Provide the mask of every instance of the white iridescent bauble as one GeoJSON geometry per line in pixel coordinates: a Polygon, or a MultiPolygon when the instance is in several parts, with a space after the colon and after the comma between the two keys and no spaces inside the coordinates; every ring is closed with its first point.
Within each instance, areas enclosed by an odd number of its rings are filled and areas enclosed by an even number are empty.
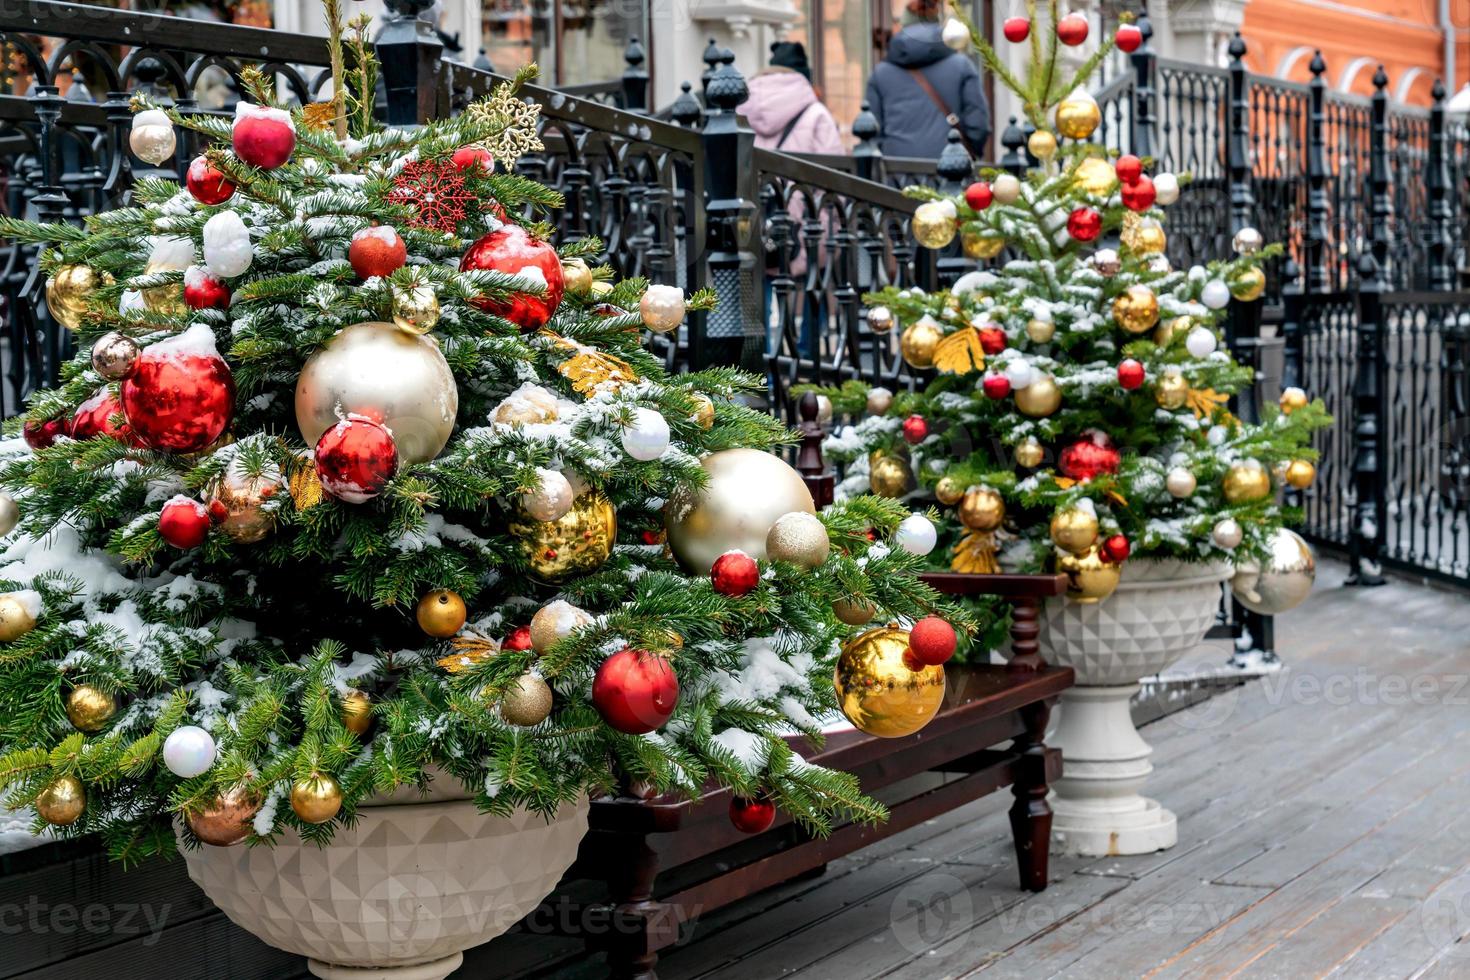
{"type": "Polygon", "coordinates": [[[526,513],[535,520],[545,522],[558,521],[571,510],[575,497],[572,485],[563,473],[557,470],[537,468],[539,483],[537,488],[523,494],[521,504],[526,513]]]}
{"type": "Polygon", "coordinates": [[[894,395],[889,389],[881,386],[870,388],[867,396],[866,409],[869,413],[876,416],[885,414],[891,406],[894,395]]]}
{"type": "Polygon", "coordinates": [[[1183,499],[1192,496],[1197,487],[1197,479],[1191,471],[1182,467],[1175,467],[1169,471],[1166,477],[1166,487],[1169,493],[1176,498],[1183,499]]]}
{"type": "Polygon", "coordinates": [[[1232,550],[1240,544],[1243,538],[1243,531],[1240,524],[1234,518],[1225,518],[1217,523],[1212,530],[1212,540],[1219,547],[1226,550],[1232,550]]]}
{"type": "Polygon", "coordinates": [[[1177,177],[1172,173],[1158,173],[1153,179],[1155,194],[1155,204],[1166,207],[1172,205],[1180,198],[1180,187],[1177,177]]]}
{"type": "Polygon", "coordinates": [[[992,193],[994,200],[1004,205],[1013,204],[1019,197],[1022,189],[1020,180],[1012,174],[1006,173],[996,176],[991,185],[992,193]]]}
{"type": "Polygon", "coordinates": [[[203,228],[203,256],[211,274],[218,278],[229,278],[243,274],[252,265],[253,249],[247,227],[237,213],[227,210],[212,215],[203,228]]]}
{"type": "Polygon", "coordinates": [[[929,554],[937,544],[937,530],[932,522],[924,515],[915,513],[908,516],[900,524],[894,534],[894,542],[905,551],[916,556],[923,556],[929,554]]]}
{"type": "Polygon", "coordinates": [[[686,312],[686,302],[683,290],[678,286],[654,284],[647,288],[640,302],[640,312],[645,326],[653,332],[663,334],[677,329],[684,320],[686,312]]]}
{"type": "Polygon", "coordinates": [[[1257,254],[1264,245],[1264,238],[1261,232],[1253,227],[1247,226],[1242,228],[1233,236],[1232,247],[1236,253],[1244,256],[1257,254]]]}
{"type": "Polygon", "coordinates": [[[148,163],[157,166],[173,156],[176,148],[176,136],[173,125],[163,110],[154,109],[142,111],[134,115],[129,136],[129,145],[134,155],[148,163]]]}
{"type": "Polygon", "coordinates": [[[192,725],[186,725],[174,730],[166,739],[162,749],[164,764],[173,774],[182,778],[192,778],[208,771],[214,765],[217,750],[215,742],[211,735],[202,728],[192,725]]]}
{"type": "Polygon", "coordinates": [[[1213,279],[1205,283],[1201,293],[1201,302],[1207,307],[1214,310],[1224,309],[1229,303],[1231,299],[1229,288],[1223,280],[1213,279]]]}
{"type": "Polygon", "coordinates": [[[1190,355],[1196,358],[1205,358],[1217,349],[1217,339],[1213,331],[1207,328],[1201,326],[1193,328],[1186,337],[1185,346],[1190,355]]]}
{"type": "Polygon", "coordinates": [[[661,414],[651,409],[639,407],[635,410],[632,423],[622,428],[621,441],[625,452],[633,459],[646,462],[660,458],[668,447],[670,440],[670,430],[667,422],[661,414]]]}

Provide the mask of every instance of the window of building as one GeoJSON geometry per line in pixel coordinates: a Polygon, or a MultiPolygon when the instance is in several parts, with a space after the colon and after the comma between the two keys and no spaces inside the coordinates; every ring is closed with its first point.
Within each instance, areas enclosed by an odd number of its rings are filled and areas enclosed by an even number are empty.
{"type": "Polygon", "coordinates": [[[505,72],[532,60],[541,67],[541,84],[562,86],[619,79],[626,66],[622,56],[630,37],[647,38],[647,3],[628,0],[485,0],[482,17],[482,43],[495,70],[505,72]]]}

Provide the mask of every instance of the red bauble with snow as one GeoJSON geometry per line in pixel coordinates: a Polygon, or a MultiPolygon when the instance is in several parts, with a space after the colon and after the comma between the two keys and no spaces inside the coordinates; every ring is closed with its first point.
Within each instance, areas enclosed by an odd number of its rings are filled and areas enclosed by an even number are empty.
{"type": "Polygon", "coordinates": [[[317,443],[314,458],[318,478],[327,493],[348,503],[361,504],[379,495],[397,471],[398,454],[393,436],[386,427],[378,422],[359,415],[348,415],[324,432],[317,443]]]}
{"type": "Polygon", "coordinates": [[[479,308],[512,321],[526,331],[538,329],[546,324],[561,302],[565,287],[561,262],[554,248],[549,244],[534,238],[521,226],[507,225],[484,236],[471,245],[460,263],[460,271],[488,270],[525,278],[545,285],[542,294],[514,293],[504,300],[482,297],[473,301],[479,308]]]}
{"type": "Polygon", "coordinates": [[[211,520],[208,509],[200,501],[181,495],[177,495],[164,504],[159,515],[158,530],[164,541],[175,548],[186,550],[198,547],[204,543],[211,525],[211,520]]]}
{"type": "Polygon", "coordinates": [[[929,435],[929,427],[927,421],[921,416],[916,413],[906,418],[901,425],[902,436],[910,445],[916,445],[924,440],[929,435]]]}
{"type": "Polygon", "coordinates": [[[773,801],[766,797],[754,798],[733,797],[729,807],[729,817],[733,825],[742,832],[748,834],[757,834],[769,829],[774,823],[776,808],[773,801]]]}
{"type": "Polygon", "coordinates": [[[1008,396],[1012,388],[1009,378],[1003,373],[993,373],[985,376],[982,382],[982,390],[987,397],[993,400],[999,400],[1008,396]]]}
{"type": "Polygon", "coordinates": [[[29,421],[24,424],[23,431],[23,439],[31,449],[36,450],[51,447],[59,436],[67,434],[70,421],[63,415],[52,419],[44,421],[29,421]]]}
{"type": "Polygon", "coordinates": [[[283,165],[290,157],[295,147],[296,139],[290,114],[283,110],[240,101],[236,108],[236,116],[232,129],[232,143],[235,154],[241,161],[255,167],[269,170],[283,165]]]}
{"type": "Polygon", "coordinates": [[[1119,181],[1125,186],[1137,182],[1142,175],[1142,163],[1139,157],[1132,154],[1123,154],[1114,162],[1114,170],[1119,181]]]}
{"type": "Polygon", "coordinates": [[[1119,385],[1126,390],[1134,390],[1142,386],[1145,380],[1146,373],[1143,365],[1137,359],[1127,358],[1119,364],[1117,370],[1119,385]]]}
{"type": "Polygon", "coordinates": [[[348,260],[355,274],[365,280],[374,277],[385,277],[405,265],[407,258],[405,243],[395,229],[387,226],[375,225],[358,231],[353,235],[348,252],[348,260]]]}
{"type": "Polygon", "coordinates": [[[1144,212],[1153,206],[1156,198],[1156,191],[1154,183],[1148,176],[1140,174],[1133,183],[1123,183],[1120,194],[1122,203],[1128,208],[1136,212],[1144,212]]]}
{"type": "Polygon", "coordinates": [[[135,444],[136,440],[127,424],[113,422],[114,417],[126,415],[118,397],[109,389],[103,388],[79,405],[66,428],[66,433],[70,438],[80,441],[107,435],[129,444],[135,444]]]}
{"type": "Polygon", "coordinates": [[[1019,43],[1029,37],[1030,27],[1030,21],[1027,17],[1013,16],[1006,19],[1003,24],[1003,36],[1012,43],[1019,43]]]}
{"type": "Polygon", "coordinates": [[[185,271],[183,297],[187,306],[195,310],[228,308],[232,293],[226,285],[211,275],[205,267],[192,265],[185,271]]]}
{"type": "Polygon", "coordinates": [[[458,149],[453,153],[451,160],[460,171],[468,171],[477,169],[484,173],[489,173],[493,170],[494,162],[493,155],[483,147],[475,146],[466,146],[458,149]]]}
{"type": "Polygon", "coordinates": [[[1118,27],[1114,40],[1117,47],[1125,53],[1132,53],[1140,47],[1143,41],[1143,34],[1140,28],[1133,24],[1123,24],[1118,27]]]}
{"type": "Polygon", "coordinates": [[[1068,234],[1074,239],[1080,242],[1090,242],[1096,239],[1102,231],[1102,216],[1097,210],[1086,207],[1079,207],[1070,213],[1067,223],[1068,234]]]}
{"type": "Polygon", "coordinates": [[[186,174],[186,186],[193,197],[204,205],[218,205],[229,199],[235,192],[236,186],[223,172],[211,164],[206,156],[200,155],[192,160],[186,174]]]}
{"type": "Polygon", "coordinates": [[[738,549],[723,554],[715,560],[711,568],[712,587],[718,594],[732,598],[745,596],[756,588],[759,578],[759,571],[757,561],[738,549]]]}
{"type": "Polygon", "coordinates": [[[995,324],[983,327],[977,328],[979,342],[984,353],[992,356],[998,354],[1007,347],[1007,338],[1003,329],[995,324]]]}
{"type": "Polygon", "coordinates": [[[909,653],[923,666],[936,666],[944,664],[954,655],[957,644],[956,634],[952,626],[943,618],[936,616],[927,616],[916,622],[910,630],[909,643],[909,653]]]}
{"type": "Polygon", "coordinates": [[[502,644],[502,650],[511,651],[526,651],[534,649],[529,626],[520,626],[511,631],[507,636],[502,644]]]}
{"type": "Polygon", "coordinates": [[[1057,37],[1063,44],[1074,47],[1082,44],[1087,38],[1089,31],[1089,24],[1087,19],[1083,14],[1073,12],[1066,15],[1059,19],[1056,26],[1057,37]]]}
{"type": "Polygon", "coordinates": [[[1099,475],[1116,473],[1120,463],[1121,455],[1107,435],[1099,430],[1089,429],[1080,438],[1061,450],[1058,459],[1058,470],[1063,476],[1082,482],[1087,482],[1099,475]]]}
{"type": "Polygon", "coordinates": [[[973,211],[984,211],[993,201],[993,192],[989,183],[984,181],[977,181],[970,184],[965,191],[965,202],[973,211]]]}
{"type": "Polygon", "coordinates": [[[678,679],[667,658],[642,650],[626,648],[606,658],[595,674],[591,693],[594,706],[606,723],[618,731],[630,734],[645,734],[660,728],[673,715],[680,691],[678,679]]]}
{"type": "Polygon", "coordinates": [[[212,330],[198,323],[174,338],[150,345],[141,352],[132,373],[121,383],[121,403],[132,433],[143,445],[156,450],[183,453],[197,452],[208,447],[225,432],[233,414],[235,389],[230,369],[216,349],[212,330]]]}
{"type": "Polygon", "coordinates": [[[1131,552],[1131,544],[1124,534],[1116,534],[1106,538],[1101,547],[1101,557],[1108,562],[1120,563],[1127,559],[1131,552]]]}

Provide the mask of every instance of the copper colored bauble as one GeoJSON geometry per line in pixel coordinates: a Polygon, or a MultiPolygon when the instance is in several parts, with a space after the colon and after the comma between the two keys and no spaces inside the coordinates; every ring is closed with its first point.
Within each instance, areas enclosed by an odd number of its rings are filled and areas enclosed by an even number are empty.
{"type": "Polygon", "coordinates": [[[1064,476],[1080,482],[1087,482],[1101,474],[1113,474],[1117,472],[1121,459],[1121,454],[1106,434],[1094,428],[1085,433],[1082,437],[1063,448],[1058,457],[1058,471],[1064,476]]]}
{"type": "Polygon", "coordinates": [[[439,301],[432,285],[426,282],[419,282],[407,287],[393,286],[391,291],[393,306],[393,323],[400,329],[415,335],[426,334],[438,324],[441,314],[439,301]]]}
{"type": "Polygon", "coordinates": [[[340,708],[340,719],[347,730],[360,738],[366,734],[372,725],[372,701],[364,691],[351,690],[342,696],[340,708]]]}
{"type": "Polygon", "coordinates": [[[1050,523],[1050,537],[1059,548],[1078,556],[1086,554],[1097,542],[1099,531],[1098,517],[1092,511],[1083,507],[1070,507],[1054,514],[1050,523]]]}
{"type": "Polygon", "coordinates": [[[116,712],[118,706],[115,696],[91,684],[82,684],[75,687],[68,693],[66,701],[66,713],[73,727],[82,732],[89,734],[94,734],[101,731],[116,712]]]}
{"type": "Polygon", "coordinates": [[[67,427],[67,435],[74,440],[81,441],[103,436],[111,437],[128,444],[135,444],[135,439],[126,423],[118,420],[123,414],[121,402],[109,389],[103,388],[77,407],[67,427]]]}
{"type": "Polygon", "coordinates": [[[1056,24],[1056,32],[1059,41],[1065,45],[1074,47],[1082,44],[1087,38],[1089,31],[1089,25],[1086,15],[1072,11],[1059,19],[1056,24]]]}
{"type": "Polygon", "coordinates": [[[600,492],[589,489],[576,497],[570,510],[556,521],[511,520],[507,528],[517,542],[534,575],[540,579],[553,584],[596,570],[607,560],[617,539],[616,509],[600,492]]]}
{"type": "Polygon", "coordinates": [[[1081,242],[1090,242],[1096,239],[1101,232],[1102,224],[1101,214],[1095,209],[1088,207],[1080,207],[1073,210],[1068,217],[1067,226],[1068,234],[1075,240],[1081,242]]]}
{"type": "Polygon", "coordinates": [[[529,727],[539,724],[549,716],[553,705],[552,689],[541,676],[528,672],[520,676],[502,694],[500,704],[500,716],[506,723],[520,727],[529,727]]]}
{"type": "Polygon", "coordinates": [[[680,691],[678,679],[667,657],[644,650],[626,648],[607,657],[596,672],[591,691],[593,705],[607,724],[618,731],[629,734],[645,734],[661,728],[674,713],[680,691]]]}
{"type": "Polygon", "coordinates": [[[883,334],[888,332],[893,328],[895,321],[893,314],[886,306],[870,307],[867,312],[867,322],[869,329],[878,334],[883,334]]]}
{"type": "Polygon", "coordinates": [[[105,380],[116,381],[121,379],[131,372],[141,352],[136,342],[123,334],[114,331],[106,334],[94,343],[90,357],[93,369],[105,380]]]}
{"type": "Polygon", "coordinates": [[[878,386],[870,389],[867,394],[865,405],[866,410],[870,415],[880,416],[886,413],[891,406],[894,397],[892,392],[884,387],[878,386]]]}
{"type": "Polygon", "coordinates": [[[1292,386],[1284,389],[1279,397],[1279,405],[1283,413],[1289,415],[1297,409],[1306,407],[1310,401],[1305,391],[1299,387],[1292,386]]]}
{"type": "Polygon", "coordinates": [[[957,636],[952,626],[945,620],[938,616],[930,615],[918,620],[911,628],[909,637],[910,659],[927,666],[935,666],[945,664],[954,655],[957,645],[957,636]]]}
{"type": "Polygon", "coordinates": [[[1160,407],[1172,411],[1184,407],[1189,391],[1188,381],[1178,371],[1164,373],[1155,384],[1155,400],[1160,407]]]}
{"type": "Polygon", "coordinates": [[[341,787],[336,778],[329,774],[319,774],[297,780],[293,783],[290,794],[290,805],[297,817],[309,824],[323,824],[332,820],[341,809],[343,798],[341,787]]]}
{"type": "Polygon", "coordinates": [[[558,643],[582,627],[590,624],[594,621],[592,616],[584,610],[564,600],[555,600],[539,608],[533,616],[528,628],[531,649],[539,656],[544,656],[558,643]]]}
{"type": "Polygon", "coordinates": [[[1101,122],[1101,113],[1097,101],[1084,89],[1078,89],[1057,105],[1054,118],[1057,132],[1063,137],[1075,140],[1086,140],[1091,136],[1101,122]]]}
{"type": "Polygon", "coordinates": [[[908,631],[891,626],[870,629],[848,641],[844,646],[834,670],[834,683],[839,706],[844,716],[859,730],[875,737],[896,738],[919,732],[934,716],[943,702],[945,691],[945,672],[941,666],[910,665],[908,631]]]}
{"type": "Polygon", "coordinates": [[[18,502],[9,494],[0,492],[0,537],[7,535],[15,528],[21,518],[18,502]]]}
{"type": "Polygon", "coordinates": [[[985,532],[993,531],[1001,527],[1005,514],[1004,501],[1000,494],[989,488],[977,487],[966,492],[958,508],[958,516],[962,524],[973,530],[985,532]]]}
{"type": "Polygon", "coordinates": [[[1266,278],[1264,273],[1260,268],[1252,267],[1241,272],[1230,284],[1231,295],[1238,301],[1251,302],[1260,299],[1264,293],[1266,285],[1266,278]]]}
{"type": "Polygon", "coordinates": [[[966,488],[960,481],[951,476],[944,476],[935,484],[935,494],[940,503],[946,506],[951,506],[957,503],[963,498],[966,488]]]}
{"type": "Polygon", "coordinates": [[[911,224],[914,237],[919,244],[930,249],[942,249],[952,241],[956,232],[956,215],[950,202],[931,200],[918,205],[912,217],[911,224]]]}
{"type": "Polygon", "coordinates": [[[192,265],[185,271],[182,296],[184,304],[191,310],[218,309],[228,309],[232,295],[228,286],[202,266],[192,265]]]}
{"type": "Polygon", "coordinates": [[[855,626],[865,625],[872,620],[877,613],[876,606],[862,600],[853,598],[841,598],[833,602],[833,611],[838,620],[848,625],[855,626]]]}
{"type": "Polygon", "coordinates": [[[290,158],[296,143],[294,128],[290,115],[284,110],[242,101],[236,105],[236,116],[232,129],[232,146],[237,157],[246,164],[267,170],[281,166],[290,158]]]}
{"type": "Polygon", "coordinates": [[[936,349],[943,338],[943,334],[937,323],[926,315],[903,330],[900,340],[900,348],[903,359],[912,367],[923,369],[933,366],[936,349]]]}
{"type": "Polygon", "coordinates": [[[467,617],[467,608],[463,599],[457,592],[447,589],[439,589],[426,593],[417,603],[415,614],[416,620],[421,630],[431,637],[443,639],[456,635],[465,624],[467,617]]]}
{"type": "Polygon", "coordinates": [[[52,781],[38,794],[34,806],[36,813],[51,826],[68,826],[76,822],[85,811],[86,795],[82,782],[75,775],[63,775],[52,781]]]}
{"type": "Polygon", "coordinates": [[[1042,129],[1035,131],[1028,137],[1027,148],[1031,155],[1042,161],[1050,161],[1056,154],[1058,146],[1056,137],[1051,131],[1042,129]]]}
{"type": "Polygon", "coordinates": [[[262,803],[260,796],[243,787],[235,787],[214,798],[212,803],[200,810],[186,814],[185,821],[196,837],[202,842],[213,846],[226,847],[243,842],[252,832],[254,819],[262,803]]]}
{"type": "Polygon", "coordinates": [[[167,452],[190,453],[206,449],[222,435],[233,417],[235,389],[229,366],[216,350],[213,333],[207,326],[195,325],[176,337],[149,346],[141,352],[133,369],[120,386],[120,401],[134,437],[150,448],[167,452]]]}
{"type": "Polygon", "coordinates": [[[1289,529],[1281,528],[1274,532],[1267,541],[1268,554],[1264,562],[1250,561],[1239,564],[1231,583],[1232,592],[1241,605],[1250,610],[1265,615],[1280,615],[1300,605],[1310,594],[1315,578],[1315,556],[1305,540],[1289,529]]]}
{"type": "Polygon", "coordinates": [[[552,245],[534,238],[519,225],[507,225],[482,237],[470,246],[460,262],[460,271],[489,270],[523,278],[541,287],[538,294],[522,292],[511,293],[502,300],[484,296],[471,301],[479,308],[509,320],[527,331],[544,327],[563,299],[565,286],[560,259],[552,245]]]}
{"type": "Polygon", "coordinates": [[[1119,384],[1124,390],[1135,390],[1142,386],[1146,378],[1146,372],[1142,363],[1132,358],[1128,358],[1118,364],[1117,373],[1119,384]]]}
{"type": "Polygon", "coordinates": [[[879,497],[898,498],[906,494],[912,487],[912,473],[908,463],[899,457],[886,455],[870,462],[870,491],[879,497]]]}
{"type": "Polygon", "coordinates": [[[1088,194],[1101,197],[1108,194],[1119,183],[1113,166],[1103,158],[1090,156],[1081,161],[1073,172],[1073,177],[1079,187],[1088,194]]]}
{"type": "Polygon", "coordinates": [[[680,563],[693,574],[706,574],[720,556],[731,550],[740,550],[757,560],[767,557],[767,537],[778,518],[793,512],[816,513],[811,494],[798,472],[776,456],[751,448],[734,448],[710,454],[701,461],[709,481],[703,491],[684,486],[671,497],[664,513],[669,547],[680,563]]]}
{"type": "Polygon", "coordinates": [[[1255,460],[1245,460],[1231,464],[1223,480],[1222,489],[1225,500],[1232,505],[1251,503],[1266,499],[1271,495],[1272,490],[1269,475],[1261,464],[1255,460]]]}
{"type": "Polygon", "coordinates": [[[340,330],[305,363],[295,389],[296,421],[306,445],[315,445],[325,431],[337,424],[339,413],[353,413],[375,420],[391,431],[403,466],[424,462],[435,458],[450,438],[458,407],[458,388],[448,365],[433,338],[412,335],[388,322],[368,321],[340,330]]]}
{"type": "Polygon", "coordinates": [[[1098,548],[1090,548],[1080,554],[1073,554],[1063,550],[1056,551],[1055,571],[1066,575],[1068,579],[1067,596],[1075,601],[1083,603],[1095,603],[1112,594],[1118,586],[1121,576],[1121,564],[1105,560],[1098,548]]]}
{"type": "Polygon", "coordinates": [[[11,642],[26,634],[35,627],[39,604],[31,602],[25,597],[12,593],[0,595],[0,642],[11,642]]]}
{"type": "Polygon", "coordinates": [[[186,174],[186,186],[193,197],[203,205],[218,205],[229,199],[235,192],[236,186],[222,171],[212,165],[205,155],[199,155],[192,160],[186,174]]]}
{"type": "Polygon", "coordinates": [[[574,257],[562,259],[562,271],[565,290],[567,294],[585,298],[591,294],[594,279],[591,269],[583,258],[574,257]]]}
{"type": "Polygon", "coordinates": [[[727,552],[716,559],[711,569],[711,580],[714,591],[721,595],[734,598],[743,597],[755,589],[759,581],[759,570],[757,562],[739,550],[727,552]]]}
{"type": "Polygon", "coordinates": [[[1062,399],[1061,392],[1054,379],[1048,375],[1041,375],[1025,388],[1015,392],[1015,404],[1022,413],[1031,417],[1046,417],[1052,415],[1060,408],[1062,399]]]}
{"type": "Polygon", "coordinates": [[[1117,250],[1110,248],[1102,248],[1093,253],[1089,260],[1092,267],[1097,273],[1105,277],[1111,277],[1117,274],[1121,268],[1121,260],[1117,250]]]}
{"type": "Polygon", "coordinates": [[[736,829],[747,834],[757,834],[766,831],[773,825],[776,814],[776,808],[773,801],[765,797],[754,799],[739,797],[732,797],[729,807],[729,819],[736,829]]]}
{"type": "Polygon", "coordinates": [[[1114,300],[1112,308],[1113,317],[1124,330],[1131,334],[1141,334],[1153,328],[1159,319],[1159,306],[1157,297],[1150,287],[1140,284],[1130,286],[1114,300]]]}
{"type": "Polygon", "coordinates": [[[640,301],[640,312],[644,325],[655,333],[664,334],[674,331],[682,324],[686,313],[686,301],[682,288],[672,285],[652,284],[646,289],[640,301]]]}
{"type": "Polygon", "coordinates": [[[1292,461],[1286,466],[1283,476],[1286,483],[1294,489],[1306,489],[1313,483],[1316,475],[1316,467],[1311,461],[1303,459],[1297,459],[1292,461]]]}
{"type": "Polygon", "coordinates": [[[1014,447],[1013,456],[1017,465],[1023,468],[1032,469],[1039,467],[1045,457],[1045,449],[1035,437],[1028,436],[1014,447]]]}
{"type": "Polygon", "coordinates": [[[52,317],[69,330],[74,331],[79,329],[90,295],[101,286],[112,281],[112,277],[83,264],[69,264],[61,266],[48,278],[45,292],[47,307],[52,317]]]}
{"type": "Polygon", "coordinates": [[[348,252],[348,261],[357,277],[364,280],[375,277],[385,277],[403,266],[407,259],[406,245],[396,230],[390,226],[375,225],[358,230],[352,237],[348,252]]]}
{"type": "Polygon", "coordinates": [[[961,237],[962,251],[966,257],[976,260],[986,260],[994,258],[1005,248],[1006,240],[1003,235],[986,232],[965,231],[961,237]]]}
{"type": "Polygon", "coordinates": [[[1156,198],[1156,191],[1154,183],[1147,175],[1140,175],[1137,180],[1132,183],[1123,185],[1121,192],[1121,201],[1129,210],[1140,213],[1146,211],[1154,205],[1156,198]]]}
{"type": "Polygon", "coordinates": [[[398,453],[392,434],[381,424],[359,415],[347,415],[321,435],[316,445],[314,461],[318,479],[327,493],[349,504],[361,504],[379,495],[397,473],[398,453]]]}
{"type": "Polygon", "coordinates": [[[830,552],[830,539],[825,526],[820,519],[810,512],[794,511],[778,518],[771,526],[766,541],[766,554],[771,560],[789,562],[807,569],[816,568],[825,562],[830,552]]]}
{"type": "Polygon", "coordinates": [[[252,477],[233,466],[212,488],[209,508],[211,515],[231,539],[240,544],[255,543],[265,538],[273,526],[275,517],[264,505],[282,488],[277,474],[267,473],[252,477]]]}

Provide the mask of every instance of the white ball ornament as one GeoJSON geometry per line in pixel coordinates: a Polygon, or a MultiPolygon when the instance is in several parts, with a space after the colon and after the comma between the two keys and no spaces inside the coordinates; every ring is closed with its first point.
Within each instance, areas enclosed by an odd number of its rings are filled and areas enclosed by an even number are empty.
{"type": "Polygon", "coordinates": [[[1214,425],[1208,431],[1206,437],[1208,444],[1213,447],[1218,447],[1224,444],[1229,437],[1229,431],[1224,425],[1214,425]]]}
{"type": "Polygon", "coordinates": [[[1238,522],[1232,518],[1225,518],[1217,523],[1214,527],[1211,534],[1213,542],[1219,547],[1226,550],[1232,550],[1240,544],[1243,538],[1243,530],[1238,522]]]}
{"type": "Polygon", "coordinates": [[[135,156],[155,166],[161,164],[174,155],[176,147],[176,136],[173,125],[163,110],[154,109],[142,111],[134,115],[129,136],[129,146],[135,156]]]}
{"type": "Polygon", "coordinates": [[[1212,279],[1204,284],[1201,294],[1201,300],[1206,307],[1215,310],[1224,309],[1230,302],[1231,296],[1228,285],[1221,279],[1212,279]]]}
{"type": "Polygon", "coordinates": [[[1193,495],[1197,486],[1197,480],[1193,473],[1184,467],[1175,467],[1168,472],[1165,483],[1168,492],[1175,498],[1184,499],[1193,495]]]}
{"type": "Polygon", "coordinates": [[[203,230],[203,253],[205,262],[212,274],[220,278],[228,278],[240,275],[249,269],[253,260],[253,251],[248,230],[243,221],[235,211],[221,211],[212,216],[206,223],[203,230]]]}
{"type": "Polygon", "coordinates": [[[635,410],[632,423],[623,428],[621,438],[624,451],[633,459],[646,462],[660,458],[669,446],[670,430],[667,422],[661,414],[651,409],[641,407],[635,410]]]}
{"type": "Polygon", "coordinates": [[[1261,232],[1253,227],[1247,226],[1242,228],[1233,236],[1232,247],[1236,253],[1242,255],[1253,255],[1260,251],[1264,244],[1264,238],[1261,232]]]}
{"type": "Polygon", "coordinates": [[[215,743],[211,735],[200,726],[186,725],[175,730],[166,738],[162,751],[164,764],[173,774],[182,778],[191,778],[207,772],[214,764],[217,752],[215,743]]]}
{"type": "Polygon", "coordinates": [[[1013,390],[1021,390],[1030,386],[1036,377],[1036,371],[1029,362],[1019,359],[1014,359],[1005,364],[1005,374],[1013,390]]]}
{"type": "Polygon", "coordinates": [[[1006,173],[997,176],[993,181],[991,187],[994,200],[1004,205],[1012,204],[1021,196],[1021,181],[1012,174],[1006,173]]]}
{"type": "Polygon", "coordinates": [[[1180,185],[1176,175],[1166,172],[1157,174],[1153,179],[1155,194],[1155,203],[1161,206],[1167,207],[1177,202],[1180,195],[1180,185]]]}
{"type": "Polygon", "coordinates": [[[557,470],[538,468],[539,487],[522,495],[522,505],[527,514],[535,520],[545,522],[558,521],[570,511],[574,502],[574,492],[571,483],[563,473],[557,470]]]}
{"type": "Polygon", "coordinates": [[[883,386],[876,386],[869,390],[866,402],[866,410],[873,415],[884,415],[891,406],[894,396],[892,391],[883,386]]]}
{"type": "Polygon", "coordinates": [[[969,29],[956,18],[951,17],[946,22],[942,31],[942,39],[944,44],[954,51],[963,52],[967,50],[971,41],[969,29]]]}
{"type": "Polygon", "coordinates": [[[924,515],[915,513],[908,516],[899,525],[894,536],[894,542],[905,551],[916,556],[923,556],[929,554],[937,544],[937,530],[932,522],[924,515]]]}
{"type": "Polygon", "coordinates": [[[1218,343],[1214,332],[1207,328],[1198,325],[1188,333],[1185,344],[1187,350],[1192,357],[1203,359],[1217,350],[1218,343]]]}
{"type": "Polygon", "coordinates": [[[1191,265],[1187,272],[1187,278],[1192,282],[1204,282],[1209,276],[1208,270],[1203,265],[1191,265]]]}
{"type": "Polygon", "coordinates": [[[640,312],[645,326],[653,332],[663,334],[677,329],[684,320],[686,312],[686,302],[683,290],[678,286],[654,284],[647,288],[640,302],[640,312]]]}
{"type": "Polygon", "coordinates": [[[7,535],[17,526],[21,515],[16,501],[9,493],[0,493],[0,537],[7,535]]]}

